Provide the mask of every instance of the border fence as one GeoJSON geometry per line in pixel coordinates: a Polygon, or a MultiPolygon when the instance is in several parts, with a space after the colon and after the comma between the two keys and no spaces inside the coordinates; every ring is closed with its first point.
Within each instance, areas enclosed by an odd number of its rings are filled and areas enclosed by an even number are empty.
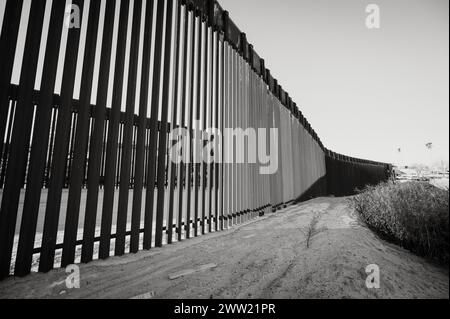
{"type": "Polygon", "coordinates": [[[352,194],[356,188],[389,179],[391,165],[346,157],[327,150],[296,104],[278,82],[225,10],[215,0],[6,0],[0,38],[0,175],[0,279],[11,275],[24,276],[33,271],[47,272],[53,268],[146,250],[232,227],[284,207],[294,201],[332,194],[339,196],[352,194]],[[278,171],[269,175],[260,174],[258,163],[231,164],[224,161],[226,148],[217,137],[209,136],[207,141],[194,134],[190,136],[185,158],[195,159],[209,142],[218,144],[211,153],[221,161],[211,163],[183,162],[177,163],[170,161],[171,133],[178,128],[205,133],[210,128],[242,128],[277,128],[278,135],[258,135],[256,143],[274,152],[273,145],[277,145],[278,171]]]}

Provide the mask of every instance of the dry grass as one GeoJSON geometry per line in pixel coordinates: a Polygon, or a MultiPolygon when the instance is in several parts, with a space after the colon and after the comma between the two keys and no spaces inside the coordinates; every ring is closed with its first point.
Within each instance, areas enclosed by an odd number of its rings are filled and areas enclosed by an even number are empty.
{"type": "Polygon", "coordinates": [[[321,230],[316,228],[319,223],[321,216],[319,213],[315,213],[312,218],[310,222],[305,228],[301,229],[301,231],[305,237],[306,247],[308,249],[310,248],[311,244],[311,242],[314,236],[321,232],[321,230]]]}
{"type": "Polygon", "coordinates": [[[400,184],[390,182],[375,186],[368,187],[352,199],[353,204],[361,219],[369,227],[385,238],[421,256],[429,258],[445,265],[449,265],[449,191],[437,188],[427,183],[415,182],[400,184]]]}

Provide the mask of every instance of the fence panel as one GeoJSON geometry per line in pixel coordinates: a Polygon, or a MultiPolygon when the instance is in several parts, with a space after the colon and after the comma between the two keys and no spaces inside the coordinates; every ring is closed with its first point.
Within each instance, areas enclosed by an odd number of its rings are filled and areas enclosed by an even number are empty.
{"type": "Polygon", "coordinates": [[[328,151],[289,95],[272,75],[247,39],[215,0],[108,0],[94,1],[72,0],[72,8],[79,13],[80,27],[66,25],[65,1],[31,1],[27,18],[28,26],[24,37],[19,36],[21,15],[27,10],[20,0],[7,0],[0,39],[0,197],[0,279],[12,274],[22,276],[34,271],[46,272],[56,267],[147,250],[231,227],[284,207],[294,201],[332,194],[337,196],[352,195],[356,189],[388,179],[392,168],[387,164],[351,158],[328,151]],[[19,84],[11,82],[19,42],[25,42],[19,84]],[[41,56],[44,66],[39,90],[34,91],[38,60],[41,56]],[[272,163],[276,170],[264,174],[272,163]],[[41,47],[41,36],[45,36],[46,43],[41,47]]]}

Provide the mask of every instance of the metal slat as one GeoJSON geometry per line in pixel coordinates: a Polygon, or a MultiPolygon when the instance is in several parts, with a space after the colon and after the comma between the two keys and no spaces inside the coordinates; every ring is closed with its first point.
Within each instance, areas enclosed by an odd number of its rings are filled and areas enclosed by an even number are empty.
{"type": "Polygon", "coordinates": [[[123,88],[124,69],[127,32],[128,26],[129,4],[125,1],[121,1],[120,7],[117,43],[112,101],[112,107],[109,124],[109,128],[107,144],[105,170],[105,178],[104,193],[101,228],[101,236],[99,252],[99,258],[104,259],[108,258],[110,254],[112,224],[116,178],[116,168],[118,160],[117,151],[118,153],[118,139],[120,127],[121,107],[123,88]]]}
{"type": "MultiPolygon", "coordinates": [[[[163,228],[164,218],[166,182],[166,166],[167,144],[167,131],[170,95],[171,62],[172,34],[173,0],[167,0],[166,17],[165,44],[164,71],[162,89],[162,103],[161,128],[159,136],[157,176],[157,185],[158,189],[156,222],[155,245],[157,247],[162,247],[163,241],[163,228]]],[[[172,221],[168,221],[168,223],[172,224],[172,221]]]]}
{"type": "Polygon", "coordinates": [[[155,48],[154,59],[152,93],[152,101],[151,105],[152,109],[151,115],[150,136],[150,147],[148,163],[148,176],[146,200],[145,215],[144,249],[148,250],[152,248],[153,232],[154,204],[156,172],[156,167],[158,135],[158,126],[160,95],[160,83],[163,39],[164,17],[164,1],[158,0],[157,11],[155,48]]]}
{"type": "MultiPolygon", "coordinates": [[[[203,93],[202,91],[203,99],[202,126],[203,132],[206,131],[208,123],[207,117],[208,115],[208,79],[209,65],[208,63],[210,55],[209,50],[209,44],[210,40],[209,35],[208,25],[204,23],[205,32],[204,37],[203,49],[204,53],[203,60],[203,93]]],[[[200,138],[199,145],[202,147],[199,151],[199,159],[202,163],[199,163],[200,173],[200,177],[201,197],[202,201],[201,206],[201,233],[202,235],[206,234],[206,224],[207,220],[206,209],[206,192],[208,176],[207,167],[206,163],[203,160],[203,150],[206,145],[203,139],[203,135],[200,138]]]]}
{"type": "MultiPolygon", "coordinates": [[[[175,23],[176,27],[175,36],[175,45],[174,49],[175,53],[174,78],[173,98],[174,104],[172,110],[172,117],[171,122],[173,130],[177,124],[177,120],[179,111],[178,99],[179,83],[179,63],[181,47],[180,41],[181,39],[180,35],[181,23],[181,14],[182,8],[178,0],[176,3],[176,19],[175,23]]],[[[178,190],[182,189],[180,185],[180,181],[177,168],[179,167],[174,162],[170,162],[170,153],[169,156],[169,163],[171,174],[170,173],[169,190],[169,195],[168,222],[167,220],[168,230],[167,232],[168,238],[167,244],[173,244],[173,227],[171,227],[174,218],[175,196],[175,183],[178,182],[178,190]]],[[[176,141],[172,141],[171,146],[172,147],[176,146],[176,141]]],[[[184,122],[179,124],[183,126],[184,122]]],[[[175,135],[171,136],[175,138],[175,135]]]]}
{"type": "MultiPolygon", "coordinates": [[[[221,80],[222,53],[221,48],[220,33],[216,31],[216,53],[215,66],[216,70],[215,79],[215,115],[215,123],[214,127],[218,129],[220,134],[223,134],[223,126],[221,125],[222,115],[222,105],[220,105],[222,89],[221,80]]],[[[223,163],[222,158],[220,158],[220,162],[214,164],[215,178],[214,192],[215,202],[215,231],[217,232],[221,230],[221,213],[222,213],[220,197],[222,189],[222,185],[221,184],[222,180],[221,171],[223,163]]],[[[215,159],[218,159],[217,152],[222,156],[222,150],[218,150],[223,146],[219,143],[223,141],[222,136],[216,136],[219,140],[215,142],[216,150],[215,159]]]]}
{"type": "Polygon", "coordinates": [[[199,196],[200,180],[202,175],[200,171],[201,169],[201,164],[198,163],[199,154],[200,150],[199,149],[200,143],[198,134],[199,126],[201,119],[201,98],[202,90],[201,92],[202,64],[202,58],[203,36],[203,19],[201,15],[199,16],[197,27],[198,40],[197,45],[198,46],[197,53],[197,78],[195,116],[196,124],[194,128],[194,171],[193,175],[194,181],[194,237],[198,237],[199,233],[198,225],[199,223],[199,196]]]}
{"type": "MultiPolygon", "coordinates": [[[[188,103],[187,99],[188,71],[188,60],[189,38],[189,12],[187,6],[184,6],[184,30],[183,39],[184,37],[183,55],[182,60],[183,58],[182,89],[181,119],[180,125],[184,128],[186,121],[186,111],[188,103]]],[[[186,174],[186,165],[183,159],[179,166],[178,181],[179,194],[178,195],[178,241],[182,241],[183,231],[183,220],[184,202],[183,200],[184,194],[183,185],[187,192],[188,188],[186,174]]],[[[186,153],[189,150],[185,149],[183,144],[183,157],[185,157],[186,153]]],[[[186,223],[190,222],[186,218],[186,223]]]]}
{"type": "MultiPolygon", "coordinates": [[[[214,68],[211,79],[213,88],[211,92],[211,128],[220,130],[219,121],[219,33],[212,29],[214,41],[212,45],[213,55],[214,58],[211,63],[214,68]]],[[[216,131],[213,142],[215,147],[214,150],[214,161],[211,165],[211,182],[210,193],[211,203],[213,202],[214,200],[214,206],[210,204],[210,210],[211,218],[215,219],[214,228],[215,232],[219,231],[219,213],[218,200],[219,178],[219,163],[216,162],[218,157],[218,142],[220,142],[220,136],[218,136],[216,131]]],[[[212,224],[209,231],[212,232],[212,224]]]]}
{"type": "Polygon", "coordinates": [[[195,171],[194,170],[194,164],[192,163],[194,154],[193,147],[193,137],[192,133],[194,129],[194,103],[195,81],[195,55],[197,46],[196,29],[196,20],[198,20],[198,12],[192,12],[191,27],[191,51],[190,58],[191,56],[190,65],[190,91],[189,114],[188,119],[189,117],[188,129],[191,134],[189,138],[189,143],[188,158],[189,162],[187,166],[187,198],[186,237],[188,240],[191,236],[191,226],[195,228],[196,219],[193,223],[191,223],[192,193],[192,184],[194,184],[193,179],[195,171]]]}

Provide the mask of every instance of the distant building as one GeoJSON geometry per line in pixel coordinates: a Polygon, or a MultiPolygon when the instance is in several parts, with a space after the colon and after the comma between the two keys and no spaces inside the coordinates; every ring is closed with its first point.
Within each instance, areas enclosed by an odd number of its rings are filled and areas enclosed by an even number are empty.
{"type": "Polygon", "coordinates": [[[416,169],[406,167],[395,167],[394,169],[395,175],[397,180],[403,180],[407,181],[420,180],[422,179],[422,177],[416,169]]]}

